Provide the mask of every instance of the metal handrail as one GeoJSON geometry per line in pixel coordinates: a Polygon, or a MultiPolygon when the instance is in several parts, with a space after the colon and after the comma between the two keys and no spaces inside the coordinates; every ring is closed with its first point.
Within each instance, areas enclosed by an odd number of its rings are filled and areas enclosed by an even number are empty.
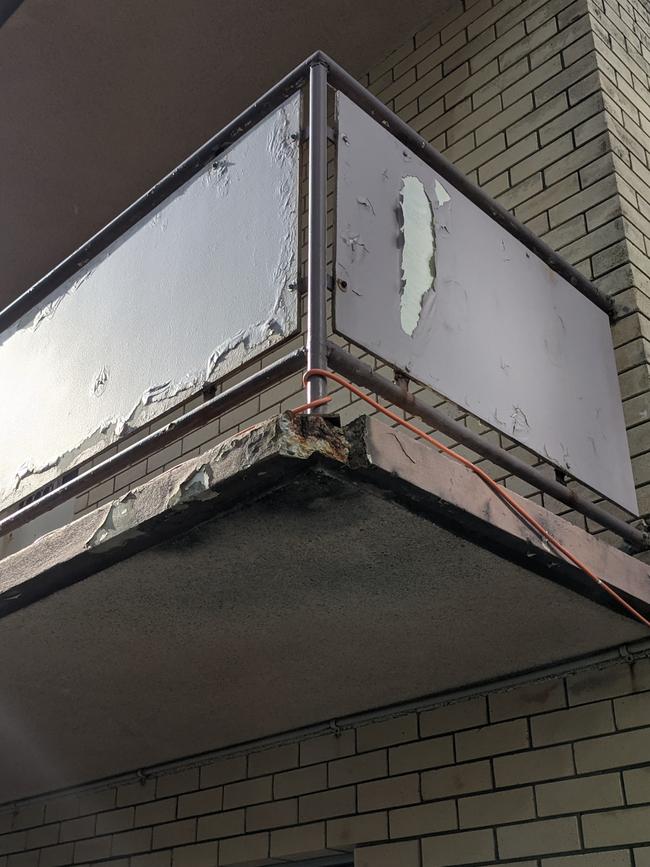
{"type": "Polygon", "coordinates": [[[636,549],[647,549],[650,542],[650,534],[634,527],[587,500],[556,479],[548,477],[537,469],[530,466],[510,452],[495,445],[447,415],[442,411],[422,401],[396,384],[375,373],[370,367],[342,350],[333,343],[328,343],[328,359],[331,369],[414,416],[426,421],[432,428],[450,437],[456,442],[469,448],[508,472],[605,527],[621,537],[636,549]]]}
{"type": "Polygon", "coordinates": [[[325,53],[317,51],[297,66],[262,96],[81,246],[0,312],[0,331],[4,330],[159,204],[209,162],[240,138],[253,126],[307,82],[312,68],[324,67],[328,84],[339,89],[370,114],[380,120],[393,135],[416,152],[421,159],[437,171],[476,205],[498,222],[555,271],[564,277],[579,291],[610,315],[614,313],[614,301],[471,181],[433,147],[325,53]]]}
{"type": "MultiPolygon", "coordinates": [[[[309,211],[307,270],[308,321],[305,347],[270,365],[146,437],[82,473],[0,521],[1,536],[112,475],[123,468],[197,428],[256,393],[302,369],[324,369],[328,364],[360,385],[372,389],[403,409],[419,416],[491,460],[620,536],[637,550],[648,547],[648,534],[631,526],[520,461],[502,449],[490,445],[458,423],[422,404],[393,384],[375,374],[351,356],[327,342],[326,318],[327,280],[325,269],[326,243],[327,87],[337,88],[375,118],[437,172],[611,317],[616,311],[612,300],[468,179],[397,116],[325,54],[319,51],[309,57],[121,214],[0,313],[0,330],[9,326],[116,239],[307,82],[310,94],[308,195],[309,211]]],[[[327,394],[323,377],[311,377],[307,386],[307,400],[312,401],[327,394]]]]}
{"type": "Polygon", "coordinates": [[[0,312],[0,331],[5,330],[36,304],[43,300],[56,288],[178,189],[206,165],[229,147],[306,83],[309,71],[309,60],[303,62],[240,114],[81,246],[0,312]]]}

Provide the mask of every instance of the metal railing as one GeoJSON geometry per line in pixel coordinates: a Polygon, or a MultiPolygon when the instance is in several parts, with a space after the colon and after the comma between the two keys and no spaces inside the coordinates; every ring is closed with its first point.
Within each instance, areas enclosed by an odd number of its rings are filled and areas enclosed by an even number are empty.
{"type": "MultiPolygon", "coordinates": [[[[153,453],[292,374],[328,367],[427,423],[545,493],[617,534],[636,550],[648,547],[649,535],[613,515],[503,449],[493,445],[441,411],[437,410],[383,377],[332,342],[327,337],[327,295],[328,291],[326,226],[328,134],[327,111],[329,87],[342,92],[482,210],[613,319],[616,313],[614,303],[510,214],[479,189],[389,109],[326,55],[317,51],[91,239],[0,313],[0,329],[6,329],[109,245],[298,90],[307,88],[309,100],[308,140],[307,323],[305,347],[288,354],[145,437],[6,516],[0,523],[0,536],[11,531],[153,453]]],[[[306,381],[307,402],[316,401],[327,394],[327,380],[321,376],[312,376],[306,381]]],[[[309,411],[327,412],[326,405],[309,411]]]]}

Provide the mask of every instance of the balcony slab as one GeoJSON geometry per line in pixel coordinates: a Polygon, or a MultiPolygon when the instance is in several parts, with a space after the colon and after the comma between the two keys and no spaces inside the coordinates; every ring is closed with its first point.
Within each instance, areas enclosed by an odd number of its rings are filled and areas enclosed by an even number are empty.
{"type": "MultiPolygon", "coordinates": [[[[373,419],[359,420],[343,431],[326,420],[285,415],[271,419],[182,464],[0,562],[0,654],[5,663],[0,674],[0,803],[250,741],[371,709],[526,672],[647,637],[647,630],[614,608],[601,589],[543,544],[474,474],[407,435],[373,419]]],[[[646,565],[531,503],[527,507],[567,546],[647,614],[650,609],[650,574],[646,565]]]]}

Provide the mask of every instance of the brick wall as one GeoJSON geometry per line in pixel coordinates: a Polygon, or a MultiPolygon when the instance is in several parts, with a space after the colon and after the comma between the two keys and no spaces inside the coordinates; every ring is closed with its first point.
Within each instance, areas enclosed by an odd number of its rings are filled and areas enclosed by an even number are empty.
{"type": "Polygon", "coordinates": [[[647,337],[650,308],[650,6],[646,3],[609,2],[605,0],[588,0],[598,71],[598,84],[601,91],[610,147],[602,166],[616,181],[616,195],[603,202],[595,212],[600,223],[610,214],[618,228],[618,235],[599,256],[595,266],[597,282],[610,292],[617,293],[624,303],[637,314],[621,322],[617,328],[618,338],[627,340],[626,369],[620,376],[632,451],[636,455],[635,468],[641,509],[646,514],[650,508],[649,468],[648,455],[640,453],[650,445],[650,424],[648,420],[648,393],[650,386],[647,337]]]}
{"type": "Polygon", "coordinates": [[[263,744],[96,785],[0,809],[0,867],[47,867],[111,863],[112,867],[209,867],[279,863],[353,851],[356,867],[442,867],[446,865],[507,864],[528,867],[644,867],[650,866],[650,660],[647,656],[632,662],[619,661],[602,668],[588,665],[564,677],[547,672],[546,677],[442,704],[425,704],[358,722],[339,720],[337,731],[306,736],[294,732],[270,746],[263,744]]]}
{"type": "MultiPolygon", "coordinates": [[[[650,359],[650,155],[650,13],[647,3],[603,0],[457,0],[431,24],[424,27],[366,75],[363,82],[484,189],[618,301],[625,313],[612,328],[641,513],[650,515],[650,418],[648,414],[650,359]]],[[[300,376],[294,376],[198,431],[87,492],[74,503],[75,514],[91,509],[178,461],[194,455],[259,419],[303,402],[300,376]]],[[[553,471],[528,452],[426,389],[412,386],[412,390],[487,438],[547,472],[553,471]]],[[[596,533],[600,529],[554,500],[483,460],[482,466],[503,484],[596,533]]],[[[329,409],[347,422],[366,409],[339,388],[329,409]]],[[[392,373],[376,359],[347,346],[389,378],[392,373]]],[[[218,385],[218,390],[260,367],[259,362],[218,385]]],[[[459,452],[477,461],[480,457],[459,446],[459,452]]],[[[262,363],[284,353],[282,349],[267,354],[262,363]]],[[[588,498],[599,499],[577,485],[571,485],[588,498]]],[[[623,513],[607,503],[609,511],[623,513]]]]}
{"type": "MultiPolygon", "coordinates": [[[[524,867],[650,867],[650,660],[642,659],[473,696],[456,703],[420,708],[355,724],[339,721],[339,732],[309,737],[295,733],[274,746],[253,745],[247,750],[103,784],[0,809],[0,867],[49,867],[110,862],[114,867],[180,867],[278,862],[353,850],[358,867],[429,867],[502,863],[524,867]]],[[[477,182],[626,307],[613,329],[631,448],[642,510],[650,513],[650,419],[648,415],[650,179],[649,9],[646,4],[593,0],[467,0],[416,34],[367,75],[366,84],[477,182]]],[[[76,513],[89,509],[260,419],[303,402],[300,377],[293,377],[83,495],[75,504],[76,513]]],[[[418,396],[432,401],[480,433],[534,463],[535,457],[423,388],[418,396]]],[[[331,408],[349,422],[362,408],[338,389],[331,408]]],[[[565,509],[511,477],[505,484],[558,512],[565,509]]],[[[219,390],[288,350],[282,347],[219,385],[219,390]]],[[[351,349],[388,376],[380,362],[351,349]]]]}

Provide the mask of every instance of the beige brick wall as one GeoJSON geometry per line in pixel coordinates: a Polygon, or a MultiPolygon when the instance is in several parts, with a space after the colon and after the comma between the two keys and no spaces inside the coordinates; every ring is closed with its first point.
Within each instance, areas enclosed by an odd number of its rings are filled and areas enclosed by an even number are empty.
{"type": "MultiPolygon", "coordinates": [[[[617,297],[626,314],[612,327],[640,507],[644,515],[650,514],[650,418],[648,413],[650,358],[650,88],[650,12],[644,0],[456,0],[448,11],[396,49],[364,77],[364,83],[475,181],[606,291],[617,297]]],[[[75,502],[75,513],[91,509],[178,461],[194,455],[257,420],[300,404],[304,399],[299,376],[294,376],[181,440],[87,492],[75,502]]],[[[428,390],[412,385],[412,390],[495,443],[512,450],[529,463],[551,472],[536,457],[428,390]]],[[[483,460],[483,467],[507,486],[597,533],[598,528],[547,496],[483,460]]],[[[347,422],[366,409],[345,391],[336,388],[330,408],[347,422]]],[[[280,348],[218,386],[219,390],[286,351],[280,348]]],[[[391,370],[365,353],[350,349],[386,376],[391,370]]],[[[461,446],[458,451],[474,460],[479,458],[461,446]]],[[[597,499],[578,485],[571,485],[585,495],[597,499]]],[[[299,346],[303,338],[296,338],[287,348],[299,346]]]]}
{"type": "Polygon", "coordinates": [[[215,867],[289,862],[346,852],[358,867],[434,867],[506,864],[533,867],[646,867],[650,864],[650,657],[598,666],[585,661],[579,670],[561,676],[549,670],[530,682],[514,682],[440,704],[430,702],[357,720],[339,720],[335,729],[325,733],[289,733],[279,739],[168,766],[0,808],[0,867],[110,864],[116,867],[215,867]]]}
{"type": "MultiPolygon", "coordinates": [[[[646,336],[650,304],[650,10],[648,3],[609,2],[605,0],[588,0],[598,67],[598,83],[601,91],[610,144],[607,169],[616,179],[616,195],[605,201],[595,213],[602,222],[604,212],[611,214],[620,225],[621,238],[601,253],[595,266],[597,281],[609,291],[617,292],[631,310],[635,311],[629,322],[621,322],[618,331],[625,336],[634,335],[634,364],[620,378],[623,394],[626,399],[626,419],[631,428],[630,436],[633,452],[648,445],[648,391],[650,383],[646,336]]],[[[650,507],[650,488],[646,487],[648,456],[639,454],[634,460],[641,509],[646,513],[650,507]]]]}

